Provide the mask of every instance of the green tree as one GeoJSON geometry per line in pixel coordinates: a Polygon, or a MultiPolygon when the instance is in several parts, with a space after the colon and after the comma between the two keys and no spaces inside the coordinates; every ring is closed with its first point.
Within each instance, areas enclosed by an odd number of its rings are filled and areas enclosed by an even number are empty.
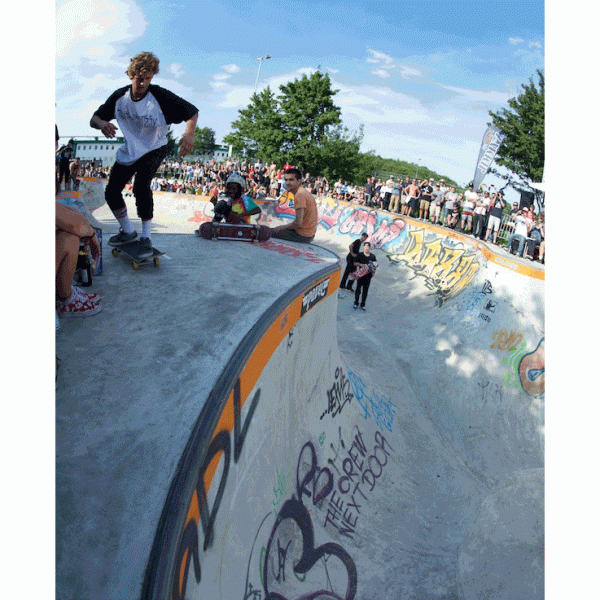
{"type": "Polygon", "coordinates": [[[316,175],[324,175],[329,181],[335,181],[340,178],[347,181],[355,182],[360,181],[361,161],[360,146],[363,136],[363,127],[361,126],[358,133],[354,133],[341,124],[329,129],[325,138],[321,142],[319,156],[320,167],[307,170],[316,175]]]}
{"type": "Polygon", "coordinates": [[[323,147],[328,143],[329,149],[339,151],[343,140],[342,131],[333,127],[341,124],[341,109],[334,104],[333,98],[337,91],[332,89],[329,76],[317,71],[308,76],[304,76],[280,87],[282,94],[279,100],[281,108],[282,123],[284,140],[282,150],[288,160],[302,169],[315,173],[321,173],[326,166],[325,154],[329,151],[323,147]]]}
{"type": "Polygon", "coordinates": [[[283,134],[281,126],[281,115],[279,111],[279,103],[269,86],[257,94],[253,94],[250,104],[246,108],[239,111],[238,119],[231,124],[233,131],[223,138],[223,143],[233,145],[234,151],[240,152],[245,150],[251,155],[268,162],[273,161],[280,162],[282,158],[280,152],[283,140],[283,134]]]}
{"type": "Polygon", "coordinates": [[[494,161],[509,170],[508,174],[499,172],[493,168],[489,171],[508,182],[512,188],[521,191],[535,191],[530,187],[529,182],[540,182],[543,176],[545,155],[545,138],[544,134],[545,120],[544,74],[537,69],[538,81],[537,87],[531,77],[528,85],[522,85],[523,92],[516,97],[508,100],[509,109],[503,108],[496,112],[489,111],[493,124],[501,129],[506,136],[501,145],[494,161]]]}
{"type": "Polygon", "coordinates": [[[174,156],[178,153],[178,148],[177,143],[173,136],[173,133],[171,127],[169,127],[166,135],[167,139],[167,156],[174,156]]]}
{"type": "Polygon", "coordinates": [[[192,154],[201,155],[209,154],[213,152],[216,145],[216,138],[215,131],[209,127],[200,128],[196,126],[194,133],[194,142],[192,152],[192,154]]]}

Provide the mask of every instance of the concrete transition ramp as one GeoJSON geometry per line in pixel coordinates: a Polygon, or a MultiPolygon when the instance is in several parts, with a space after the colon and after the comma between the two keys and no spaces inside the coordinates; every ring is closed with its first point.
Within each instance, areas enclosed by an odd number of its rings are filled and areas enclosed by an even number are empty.
{"type": "MultiPolygon", "coordinates": [[[[197,599],[250,600],[532,600],[544,597],[544,272],[464,235],[411,220],[330,200],[320,202],[321,224],[314,245],[304,246],[272,241],[257,245],[206,241],[191,234],[212,212],[205,199],[157,193],[154,244],[168,255],[159,267],[133,271],[128,263],[104,250],[104,273],[93,285],[103,296],[103,312],[87,320],[64,320],[56,343],[60,364],[57,385],[57,597],[61,600],[197,599]],[[380,266],[370,288],[365,312],[353,309],[353,295],[337,293],[348,244],[365,229],[369,234],[380,266]]],[[[292,203],[262,203],[261,223],[274,224],[291,217],[292,203]]],[[[92,213],[107,235],[118,229],[106,206],[95,206],[92,213]]]]}

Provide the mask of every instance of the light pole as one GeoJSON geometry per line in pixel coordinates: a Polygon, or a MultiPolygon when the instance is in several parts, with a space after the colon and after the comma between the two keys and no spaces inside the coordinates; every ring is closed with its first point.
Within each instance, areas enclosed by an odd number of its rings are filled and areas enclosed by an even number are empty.
{"type": "Polygon", "coordinates": [[[266,55],[268,56],[256,58],[259,62],[259,64],[255,85],[255,92],[253,93],[256,93],[259,79],[260,72],[263,60],[267,60],[271,58],[271,55],[266,55]]]}

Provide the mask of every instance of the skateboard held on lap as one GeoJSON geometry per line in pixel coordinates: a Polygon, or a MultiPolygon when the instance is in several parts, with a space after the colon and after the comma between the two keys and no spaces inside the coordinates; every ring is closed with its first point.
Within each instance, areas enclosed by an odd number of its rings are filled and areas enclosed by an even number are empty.
{"type": "Polygon", "coordinates": [[[220,240],[231,240],[258,243],[268,240],[271,236],[271,229],[265,225],[243,224],[236,224],[217,222],[212,221],[201,224],[200,228],[196,230],[196,234],[206,239],[215,241],[220,240]]]}
{"type": "Polygon", "coordinates": [[[135,241],[130,243],[112,247],[112,253],[115,257],[122,253],[132,261],[132,266],[134,270],[138,270],[141,266],[151,264],[156,268],[160,265],[160,257],[164,254],[155,248],[153,248],[153,254],[151,257],[143,258],[140,257],[140,253],[142,249],[138,241],[135,241]]]}

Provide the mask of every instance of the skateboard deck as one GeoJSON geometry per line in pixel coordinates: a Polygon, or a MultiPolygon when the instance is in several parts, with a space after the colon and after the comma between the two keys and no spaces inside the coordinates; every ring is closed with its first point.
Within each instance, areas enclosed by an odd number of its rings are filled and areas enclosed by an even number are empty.
{"type": "Polygon", "coordinates": [[[374,273],[377,267],[371,262],[361,266],[355,271],[348,276],[348,281],[353,281],[365,275],[370,272],[374,273]]]}
{"type": "Polygon", "coordinates": [[[201,224],[200,228],[196,230],[196,234],[206,239],[215,241],[218,240],[230,240],[259,243],[268,240],[271,236],[271,229],[265,225],[241,224],[235,224],[216,222],[212,221],[201,224]]]}
{"type": "Polygon", "coordinates": [[[132,261],[132,266],[134,270],[138,270],[141,266],[151,264],[156,268],[160,265],[160,257],[164,254],[155,248],[153,248],[153,254],[151,257],[143,258],[140,257],[141,248],[138,241],[126,244],[112,247],[112,253],[115,257],[122,253],[132,261]]]}

